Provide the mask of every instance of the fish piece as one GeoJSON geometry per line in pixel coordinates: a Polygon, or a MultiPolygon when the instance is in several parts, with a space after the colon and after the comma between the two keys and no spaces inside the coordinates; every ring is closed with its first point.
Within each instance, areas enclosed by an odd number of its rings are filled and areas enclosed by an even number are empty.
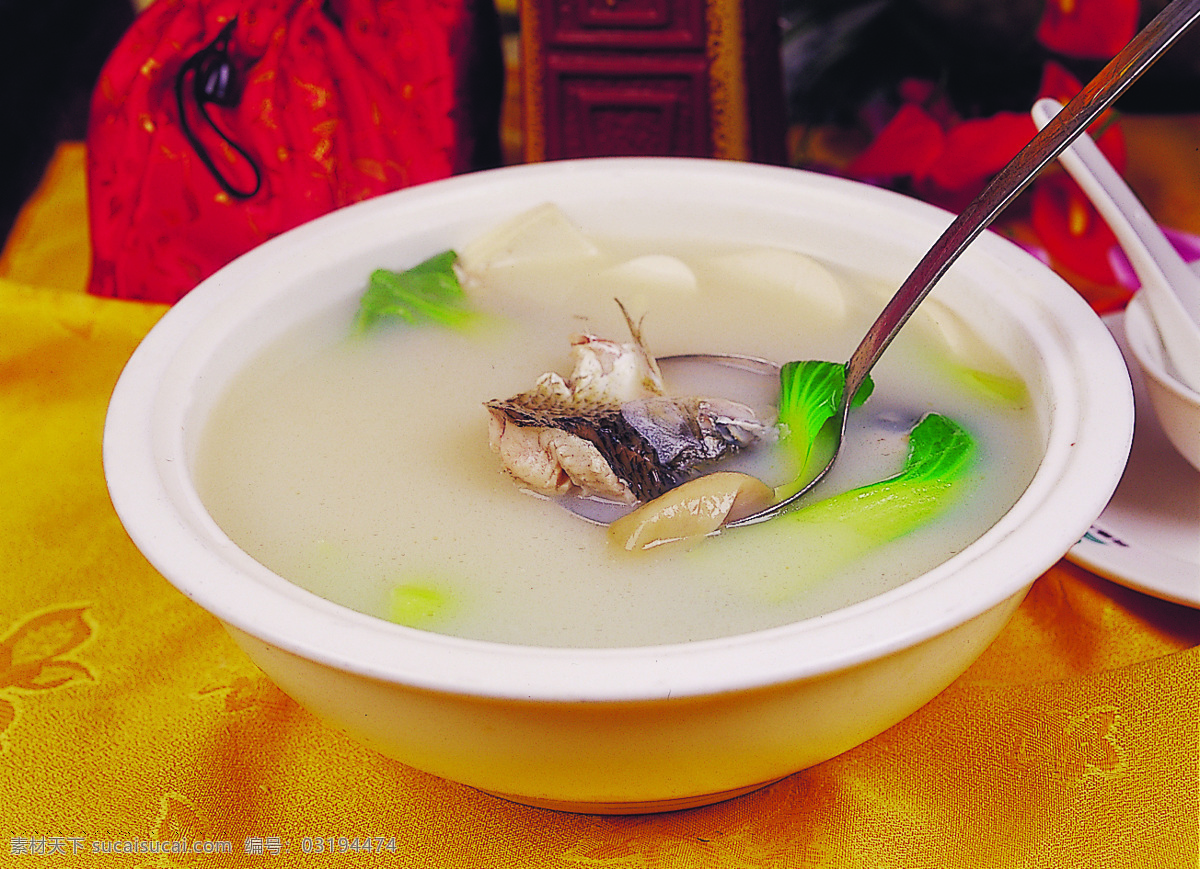
{"type": "Polygon", "coordinates": [[[547,495],[564,495],[574,490],[628,504],[636,503],[637,499],[628,486],[614,472],[597,447],[586,439],[549,425],[523,424],[511,421],[507,413],[498,408],[489,408],[489,444],[499,456],[503,467],[524,486],[537,493],[547,495]]]}
{"type": "Polygon", "coordinates": [[[508,399],[485,402],[489,412],[489,443],[499,456],[503,467],[523,486],[544,495],[580,494],[629,504],[653,499],[692,477],[697,469],[756,442],[770,431],[747,406],[725,399],[667,396],[659,367],[642,342],[640,329],[622,308],[634,342],[624,344],[587,334],[572,338],[573,370],[566,379],[553,371],[539,377],[533,389],[508,399]]]}

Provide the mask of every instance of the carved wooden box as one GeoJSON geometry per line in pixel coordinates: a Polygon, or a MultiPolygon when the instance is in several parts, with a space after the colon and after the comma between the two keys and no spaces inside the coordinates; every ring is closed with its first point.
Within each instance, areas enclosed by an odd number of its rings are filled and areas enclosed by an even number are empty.
{"type": "Polygon", "coordinates": [[[520,11],[526,160],[532,161],[593,156],[676,156],[713,157],[783,163],[786,122],[779,57],[778,0],[521,0],[520,11]]]}

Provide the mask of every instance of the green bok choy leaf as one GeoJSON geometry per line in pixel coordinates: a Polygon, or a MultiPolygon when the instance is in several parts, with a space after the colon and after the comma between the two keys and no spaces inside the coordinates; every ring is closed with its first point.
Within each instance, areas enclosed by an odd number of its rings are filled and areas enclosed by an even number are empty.
{"type": "Polygon", "coordinates": [[[414,325],[429,322],[452,328],[462,328],[473,321],[476,314],[466,307],[466,297],[454,267],[458,257],[456,251],[448,250],[432,257],[405,271],[399,272],[379,268],[371,274],[368,287],[361,299],[354,325],[355,332],[361,334],[381,321],[398,320],[414,325]]]}

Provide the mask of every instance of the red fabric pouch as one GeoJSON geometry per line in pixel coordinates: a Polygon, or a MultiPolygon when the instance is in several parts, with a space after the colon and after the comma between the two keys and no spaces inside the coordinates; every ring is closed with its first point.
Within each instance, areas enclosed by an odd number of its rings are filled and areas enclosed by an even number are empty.
{"type": "Polygon", "coordinates": [[[88,133],[88,193],[93,260],[89,291],[98,295],[172,303],[223,265],[263,241],[314,217],[372,196],[499,162],[498,122],[503,76],[492,0],[157,0],[134,23],[105,64],[93,96],[88,133]]]}

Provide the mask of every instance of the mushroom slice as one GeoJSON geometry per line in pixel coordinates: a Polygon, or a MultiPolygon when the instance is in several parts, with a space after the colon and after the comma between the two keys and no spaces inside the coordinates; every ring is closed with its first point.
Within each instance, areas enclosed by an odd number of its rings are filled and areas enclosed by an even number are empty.
{"type": "Polygon", "coordinates": [[[774,490],[753,476],[734,472],[715,472],[685,482],[615,521],[608,528],[610,542],[628,551],[645,550],[670,542],[694,539],[706,536],[719,529],[726,521],[750,514],[770,504],[774,498],[774,490]]]}

